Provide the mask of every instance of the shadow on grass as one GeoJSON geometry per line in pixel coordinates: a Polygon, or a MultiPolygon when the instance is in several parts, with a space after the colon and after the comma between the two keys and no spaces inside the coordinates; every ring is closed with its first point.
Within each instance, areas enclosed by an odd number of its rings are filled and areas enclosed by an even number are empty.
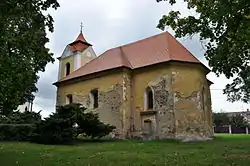
{"type": "Polygon", "coordinates": [[[147,140],[131,139],[111,139],[107,138],[97,139],[83,138],[79,138],[75,140],[74,143],[76,145],[90,143],[112,143],[116,142],[123,143],[129,143],[127,142],[134,143],[146,143],[150,144],[153,143],[151,144],[157,143],[164,144],[168,143],[173,144],[181,144],[182,142],[178,140],[172,139],[156,140],[147,140]]]}
{"type": "Polygon", "coordinates": [[[94,139],[82,138],[78,138],[73,142],[71,142],[75,145],[76,145],[88,143],[88,144],[91,143],[103,143],[116,142],[120,142],[123,140],[113,139],[94,139]]]}
{"type": "Polygon", "coordinates": [[[46,145],[61,146],[75,146],[87,144],[91,144],[110,143],[123,143],[125,144],[129,142],[129,143],[133,143],[138,144],[136,143],[157,144],[176,144],[174,145],[183,144],[181,145],[190,144],[195,144],[212,143],[215,141],[235,140],[242,139],[246,139],[250,140],[250,135],[246,136],[247,135],[229,135],[229,134],[225,136],[225,134],[221,135],[216,134],[213,138],[212,140],[204,141],[198,141],[182,142],[181,140],[171,139],[160,139],[150,140],[130,139],[123,139],[125,140],[119,139],[104,138],[96,139],[92,139],[88,137],[79,137],[72,141],[68,142],[46,142],[40,141],[42,142],[26,141],[0,141],[1,142],[28,142],[34,144],[46,145]]]}

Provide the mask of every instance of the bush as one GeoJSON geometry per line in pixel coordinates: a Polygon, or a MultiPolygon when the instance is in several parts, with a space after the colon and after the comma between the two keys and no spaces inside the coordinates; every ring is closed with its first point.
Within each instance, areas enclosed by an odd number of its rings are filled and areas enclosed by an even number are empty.
{"type": "Polygon", "coordinates": [[[99,119],[98,114],[90,112],[91,113],[86,113],[81,116],[77,118],[78,130],[78,134],[84,134],[91,137],[92,139],[96,138],[100,138],[105,136],[112,132],[115,128],[115,127],[108,124],[106,124],[102,123],[99,119]]]}
{"type": "Polygon", "coordinates": [[[0,124],[0,141],[28,141],[30,136],[34,129],[34,125],[30,124],[0,124]]]}
{"type": "Polygon", "coordinates": [[[75,139],[79,134],[84,134],[93,138],[100,138],[112,132],[115,127],[110,125],[107,125],[101,122],[100,121],[98,115],[93,113],[85,113],[86,108],[80,106],[80,104],[69,104],[69,105],[57,107],[57,111],[48,118],[37,123],[34,131],[31,137],[33,142],[48,144],[62,144],[69,143],[75,139]]]}
{"type": "Polygon", "coordinates": [[[41,121],[41,116],[39,111],[38,113],[34,112],[26,111],[22,112],[16,111],[11,113],[6,116],[4,115],[0,115],[0,123],[3,124],[33,124],[39,122],[37,121],[41,121]]]}
{"type": "Polygon", "coordinates": [[[39,143],[48,144],[62,144],[71,142],[76,136],[76,130],[73,126],[74,122],[73,115],[74,117],[73,110],[69,108],[72,108],[67,106],[66,106],[64,107],[59,107],[59,109],[57,109],[57,112],[51,115],[47,118],[39,123],[37,123],[35,129],[32,134],[31,139],[31,141],[39,143]]]}

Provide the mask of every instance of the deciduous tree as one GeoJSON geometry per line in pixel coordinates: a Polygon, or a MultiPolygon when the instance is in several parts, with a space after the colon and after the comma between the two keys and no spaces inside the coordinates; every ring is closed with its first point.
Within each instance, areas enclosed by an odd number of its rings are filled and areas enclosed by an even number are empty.
{"type": "Polygon", "coordinates": [[[237,116],[233,116],[230,121],[230,124],[234,127],[240,128],[249,126],[247,122],[244,118],[244,117],[240,115],[235,115],[237,116]]]}
{"type": "Polygon", "coordinates": [[[213,122],[216,127],[221,127],[225,125],[230,125],[230,120],[226,113],[213,113],[213,122]]]}
{"type": "Polygon", "coordinates": [[[50,15],[44,13],[51,7],[55,9],[59,8],[59,3],[55,0],[4,0],[0,2],[0,78],[0,114],[8,114],[19,105],[27,101],[33,100],[34,96],[31,94],[37,91],[36,83],[39,77],[37,75],[39,71],[44,71],[47,63],[55,61],[54,60],[48,48],[44,45],[50,41],[46,36],[46,30],[53,32],[53,19],[50,15]]]}
{"type": "MultiPolygon", "coordinates": [[[[196,34],[199,35],[201,41],[205,41],[205,47],[206,49],[205,56],[209,63],[209,66],[212,67],[212,71],[218,75],[223,73],[228,79],[233,77],[233,82],[226,85],[225,89],[223,90],[224,94],[227,94],[228,100],[232,102],[237,101],[250,102],[250,0],[177,0],[180,2],[186,2],[188,8],[196,11],[197,15],[181,16],[181,11],[171,11],[166,15],[161,18],[157,27],[164,30],[167,25],[175,31],[175,36],[181,38],[179,37],[191,36],[196,34]]],[[[157,2],[166,1],[170,4],[173,5],[178,1],[176,0],[157,0],[157,2]]]]}

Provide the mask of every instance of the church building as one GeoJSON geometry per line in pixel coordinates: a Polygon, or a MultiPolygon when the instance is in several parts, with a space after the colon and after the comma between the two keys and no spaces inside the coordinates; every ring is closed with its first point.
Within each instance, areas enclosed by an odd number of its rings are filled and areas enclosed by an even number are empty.
{"type": "Polygon", "coordinates": [[[205,77],[211,71],[196,58],[180,43],[170,34],[166,32],[121,46],[107,50],[102,54],[97,56],[92,46],[85,38],[81,32],[75,41],[67,45],[59,59],[59,68],[58,81],[54,84],[57,88],[57,105],[63,105],[71,103],[79,103],[90,110],[95,111],[99,114],[100,120],[106,123],[116,126],[113,136],[123,139],[129,138],[152,139],[157,139],[202,140],[210,139],[213,135],[210,85],[213,83],[205,77]]]}

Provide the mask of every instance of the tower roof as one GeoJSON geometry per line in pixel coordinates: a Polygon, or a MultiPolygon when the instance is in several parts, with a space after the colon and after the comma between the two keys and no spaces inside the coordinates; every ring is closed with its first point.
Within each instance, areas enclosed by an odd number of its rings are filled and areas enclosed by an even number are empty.
{"type": "Polygon", "coordinates": [[[101,55],[80,68],[69,75],[58,81],[61,82],[72,79],[85,76],[91,74],[119,67],[126,67],[132,69],[137,69],[143,67],[170,61],[186,62],[199,64],[206,68],[207,71],[211,71],[196,58],[180,43],[170,34],[167,32],[165,32],[154,36],[125,45],[115,48],[109,50],[105,52],[101,55]]]}
{"type": "Polygon", "coordinates": [[[79,43],[86,44],[84,45],[93,46],[89,43],[88,43],[84,37],[82,32],[80,32],[80,33],[74,42],[70,43],[69,45],[71,46],[76,44],[79,43]]]}
{"type": "Polygon", "coordinates": [[[81,31],[80,33],[76,39],[75,41],[79,41],[86,42],[87,44],[87,42],[82,33],[81,31]]]}
{"type": "MultiPolygon", "coordinates": [[[[82,30],[78,36],[75,41],[69,44],[68,44],[66,48],[68,47],[69,48],[71,52],[70,51],[70,55],[73,55],[73,53],[78,51],[81,52],[88,48],[89,46],[93,46],[91,44],[87,42],[82,33],[82,30]]],[[[60,57],[56,58],[58,59],[62,58],[64,56],[64,52],[60,57]]]]}

